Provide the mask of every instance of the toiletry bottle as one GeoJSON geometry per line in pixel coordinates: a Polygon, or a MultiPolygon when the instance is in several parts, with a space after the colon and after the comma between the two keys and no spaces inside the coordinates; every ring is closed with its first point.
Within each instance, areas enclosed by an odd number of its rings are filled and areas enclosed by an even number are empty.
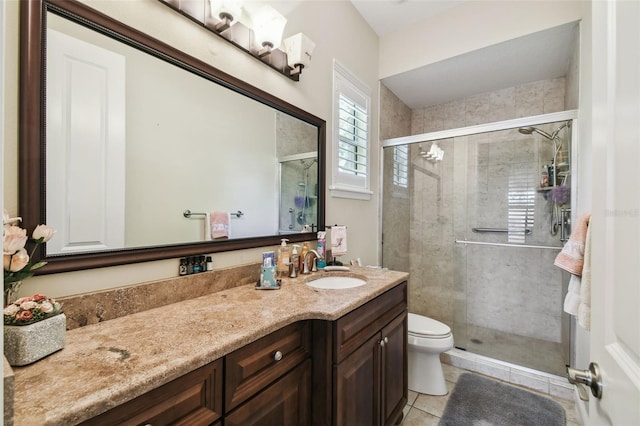
{"type": "Polygon", "coordinates": [[[187,274],[193,274],[194,272],[194,268],[193,257],[188,257],[187,260],[187,274]]]}
{"type": "Polygon", "coordinates": [[[211,256],[207,256],[206,259],[206,270],[208,271],[212,271],[213,269],[213,261],[211,256]]]}
{"type": "Polygon", "coordinates": [[[299,267],[300,263],[300,245],[293,245],[293,246],[291,254],[291,264],[292,262],[296,271],[300,271],[299,267]]]}
{"type": "Polygon", "coordinates": [[[187,275],[187,259],[185,258],[181,258],[180,260],[179,271],[179,275],[182,276],[187,275]]]}
{"type": "Polygon", "coordinates": [[[550,163],[548,167],[548,174],[549,186],[554,187],[556,182],[555,177],[555,168],[553,163],[550,163]]]}
{"type": "Polygon", "coordinates": [[[540,186],[543,188],[547,187],[549,186],[549,182],[548,167],[547,165],[544,165],[542,169],[540,186]]]}
{"type": "Polygon", "coordinates": [[[309,246],[308,242],[303,242],[302,249],[300,254],[299,265],[299,271],[303,271],[304,270],[304,266],[305,258],[309,250],[309,246]]]}
{"type": "Polygon", "coordinates": [[[201,269],[201,265],[198,257],[193,257],[193,263],[192,270],[194,274],[202,272],[201,269]]]}
{"type": "Polygon", "coordinates": [[[206,263],[205,256],[203,255],[201,256],[199,256],[200,268],[200,272],[204,272],[208,269],[206,269],[207,264],[206,263]]]}
{"type": "Polygon", "coordinates": [[[317,251],[320,257],[317,261],[317,268],[323,269],[326,264],[325,257],[326,231],[319,231],[317,234],[317,251]]]}
{"type": "Polygon", "coordinates": [[[277,252],[277,274],[279,278],[283,278],[288,276],[288,266],[290,262],[290,255],[289,248],[286,243],[289,239],[281,239],[281,245],[277,252]]]}

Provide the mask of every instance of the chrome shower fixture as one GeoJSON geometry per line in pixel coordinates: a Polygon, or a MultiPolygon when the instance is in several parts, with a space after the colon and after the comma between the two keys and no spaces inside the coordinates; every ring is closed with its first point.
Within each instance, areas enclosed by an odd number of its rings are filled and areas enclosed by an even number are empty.
{"type": "Polygon", "coordinates": [[[519,133],[530,135],[534,133],[535,132],[541,135],[550,140],[553,140],[553,136],[544,131],[535,127],[530,126],[528,127],[523,127],[518,129],[519,133]]]}
{"type": "Polygon", "coordinates": [[[543,136],[548,139],[553,141],[558,135],[561,130],[569,125],[569,122],[565,122],[551,134],[548,133],[542,130],[532,126],[524,127],[519,128],[518,130],[520,133],[529,135],[535,132],[543,136]]]}

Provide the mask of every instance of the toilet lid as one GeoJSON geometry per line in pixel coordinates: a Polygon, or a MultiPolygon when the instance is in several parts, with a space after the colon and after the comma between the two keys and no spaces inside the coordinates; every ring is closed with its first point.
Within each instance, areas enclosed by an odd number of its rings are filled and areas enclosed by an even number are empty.
{"type": "Polygon", "coordinates": [[[416,314],[410,313],[408,315],[408,330],[410,334],[426,336],[439,337],[448,335],[451,331],[450,327],[436,320],[416,314]]]}

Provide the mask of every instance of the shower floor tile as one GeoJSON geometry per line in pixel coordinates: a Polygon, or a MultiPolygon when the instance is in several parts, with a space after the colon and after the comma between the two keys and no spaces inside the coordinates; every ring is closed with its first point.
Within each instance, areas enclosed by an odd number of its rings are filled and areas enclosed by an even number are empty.
{"type": "Polygon", "coordinates": [[[463,347],[466,351],[518,365],[560,376],[564,376],[566,371],[566,364],[562,344],[538,339],[534,339],[476,326],[467,325],[467,342],[456,342],[456,347],[463,347]],[[461,345],[466,343],[466,347],[461,345]]]}

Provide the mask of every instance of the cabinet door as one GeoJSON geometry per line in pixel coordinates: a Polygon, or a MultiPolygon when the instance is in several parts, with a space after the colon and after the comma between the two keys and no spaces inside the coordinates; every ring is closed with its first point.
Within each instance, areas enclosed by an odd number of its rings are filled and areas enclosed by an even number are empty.
{"type": "Polygon", "coordinates": [[[397,423],[401,418],[403,409],[407,402],[408,383],[407,368],[407,310],[382,329],[381,338],[384,343],[382,354],[382,378],[381,382],[382,402],[382,419],[385,426],[397,423]]]}
{"type": "Polygon", "coordinates": [[[334,396],[335,422],[336,426],[376,426],[380,424],[380,333],[378,333],[349,355],[339,364],[334,367],[334,375],[335,391],[334,396]]]}
{"type": "Polygon", "coordinates": [[[225,417],[224,426],[308,426],[311,422],[311,360],[307,360],[279,380],[242,405],[225,417]]]}
{"type": "Polygon", "coordinates": [[[163,425],[176,425],[203,426],[212,424],[216,420],[221,417],[222,409],[222,358],[212,363],[191,372],[173,381],[83,423],[83,425],[138,425],[142,424],[163,425]]]}
{"type": "Polygon", "coordinates": [[[300,322],[289,325],[258,340],[226,356],[225,385],[225,411],[230,411],[260,391],[310,356],[311,352],[310,327],[308,322],[300,322]]]}

